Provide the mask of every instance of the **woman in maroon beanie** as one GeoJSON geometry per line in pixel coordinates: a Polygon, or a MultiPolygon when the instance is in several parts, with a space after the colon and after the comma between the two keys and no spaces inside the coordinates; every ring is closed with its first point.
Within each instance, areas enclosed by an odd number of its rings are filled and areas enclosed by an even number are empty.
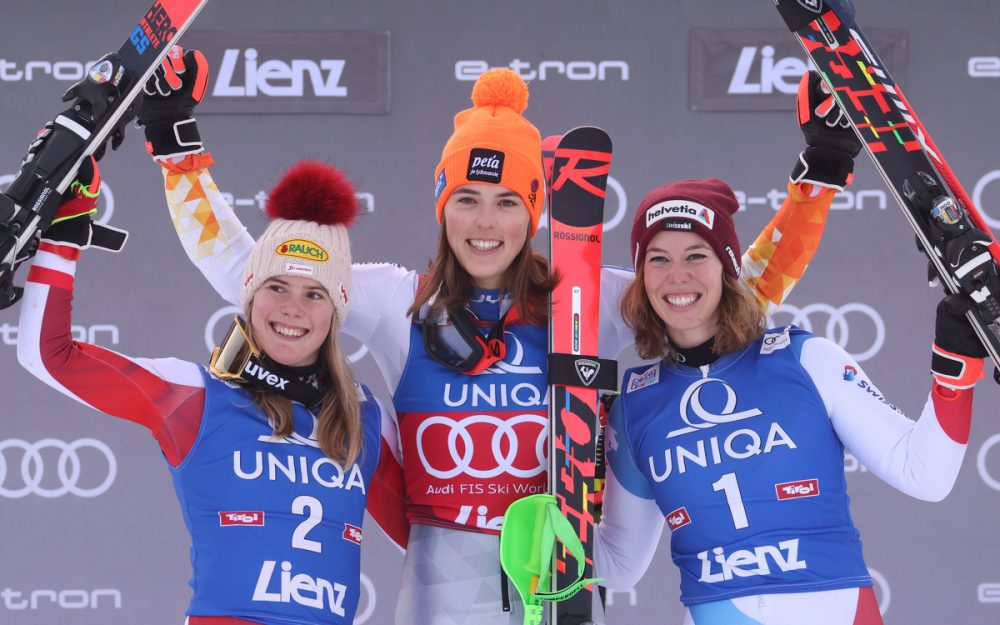
{"type": "Polygon", "coordinates": [[[740,283],[742,253],[732,220],[739,206],[731,188],[719,179],[678,181],[652,190],[639,204],[630,237],[636,278],[622,296],[622,315],[634,332],[638,353],[659,362],[626,371],[610,417],[607,441],[609,470],[595,560],[596,573],[613,589],[629,589],[640,579],[652,557],[665,521],[670,527],[671,556],[681,575],[681,600],[688,609],[687,623],[695,625],[749,624],[876,625],[882,621],[849,507],[843,464],[845,447],[874,474],[901,491],[919,499],[939,502],[952,488],[968,443],[974,382],[980,377],[985,352],[966,320],[951,307],[962,303],[948,298],[938,308],[929,394],[920,419],[912,422],[885,399],[854,359],[835,343],[792,326],[768,330],[753,294],[740,283]]]}

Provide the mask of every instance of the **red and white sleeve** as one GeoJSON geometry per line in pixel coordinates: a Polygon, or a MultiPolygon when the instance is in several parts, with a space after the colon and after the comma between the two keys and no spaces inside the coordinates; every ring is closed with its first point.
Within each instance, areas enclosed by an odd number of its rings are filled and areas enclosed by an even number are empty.
{"type": "Polygon", "coordinates": [[[30,270],[21,306],[18,340],[18,359],[25,368],[44,383],[79,402],[104,413],[138,423],[150,429],[172,465],[178,465],[194,443],[204,406],[204,381],[196,364],[176,359],[144,359],[132,358],[98,346],[73,340],[71,334],[72,297],[79,250],[43,242],[30,270]]]}

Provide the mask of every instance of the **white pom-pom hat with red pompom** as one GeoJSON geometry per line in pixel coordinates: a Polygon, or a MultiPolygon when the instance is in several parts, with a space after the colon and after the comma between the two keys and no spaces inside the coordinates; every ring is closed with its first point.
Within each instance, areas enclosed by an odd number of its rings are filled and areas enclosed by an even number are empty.
{"type": "Polygon", "coordinates": [[[531,235],[535,233],[543,207],[544,185],[540,132],[522,115],[528,104],[528,87],[516,72],[506,68],[490,69],[479,77],[472,90],[473,107],[459,112],[454,119],[455,130],[444,147],[441,160],[435,171],[435,190],[437,218],[440,224],[446,201],[457,187],[470,183],[491,183],[501,185],[519,194],[531,216],[531,235]]]}
{"type": "Polygon", "coordinates": [[[301,161],[289,169],[274,187],[268,198],[267,213],[273,220],[255,244],[246,265],[241,293],[241,305],[248,313],[251,300],[259,287],[268,279],[282,275],[307,277],[316,280],[328,291],[336,313],[335,325],[339,328],[346,316],[351,282],[351,254],[347,228],[353,223],[358,211],[354,187],[344,174],[331,165],[318,161],[301,161]]]}

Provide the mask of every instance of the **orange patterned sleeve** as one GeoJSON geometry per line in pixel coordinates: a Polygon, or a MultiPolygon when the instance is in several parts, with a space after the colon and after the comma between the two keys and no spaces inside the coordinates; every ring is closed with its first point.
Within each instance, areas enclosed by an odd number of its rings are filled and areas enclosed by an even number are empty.
{"type": "Polygon", "coordinates": [[[178,161],[160,161],[164,178],[164,190],[173,225],[186,254],[222,298],[234,304],[238,303],[243,268],[254,242],[210,174],[209,167],[213,164],[212,157],[207,153],[186,156],[178,161]]]}
{"type": "Polygon", "coordinates": [[[812,195],[813,187],[808,184],[795,185],[789,182],[787,198],[772,219],[748,249],[743,258],[741,278],[754,293],[763,312],[770,314],[782,303],[801,278],[819,246],[835,191],[831,189],[818,189],[819,193],[812,195]]]}

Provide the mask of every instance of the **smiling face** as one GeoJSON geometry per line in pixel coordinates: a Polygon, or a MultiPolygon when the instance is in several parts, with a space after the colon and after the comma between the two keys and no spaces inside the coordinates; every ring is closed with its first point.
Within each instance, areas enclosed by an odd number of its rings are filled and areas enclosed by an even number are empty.
{"type": "Polygon", "coordinates": [[[648,245],[643,263],[643,282],[646,294],[655,312],[665,324],[670,342],[679,348],[689,348],[702,344],[715,335],[717,330],[718,306],[721,299],[723,265],[707,241],[699,235],[684,231],[664,231],[655,235],[648,245]]]}
{"type": "Polygon", "coordinates": [[[506,271],[525,245],[527,239],[530,217],[528,211],[519,195],[505,187],[489,184],[470,183],[456,188],[445,204],[443,213],[449,245],[462,267],[467,271],[478,288],[489,289],[502,288],[506,271]]]}
{"type": "Polygon", "coordinates": [[[279,364],[292,367],[310,365],[317,361],[321,349],[331,330],[334,313],[334,306],[325,288],[317,281],[307,277],[282,275],[268,279],[254,294],[251,306],[251,325],[255,342],[266,355],[279,364]]]}

